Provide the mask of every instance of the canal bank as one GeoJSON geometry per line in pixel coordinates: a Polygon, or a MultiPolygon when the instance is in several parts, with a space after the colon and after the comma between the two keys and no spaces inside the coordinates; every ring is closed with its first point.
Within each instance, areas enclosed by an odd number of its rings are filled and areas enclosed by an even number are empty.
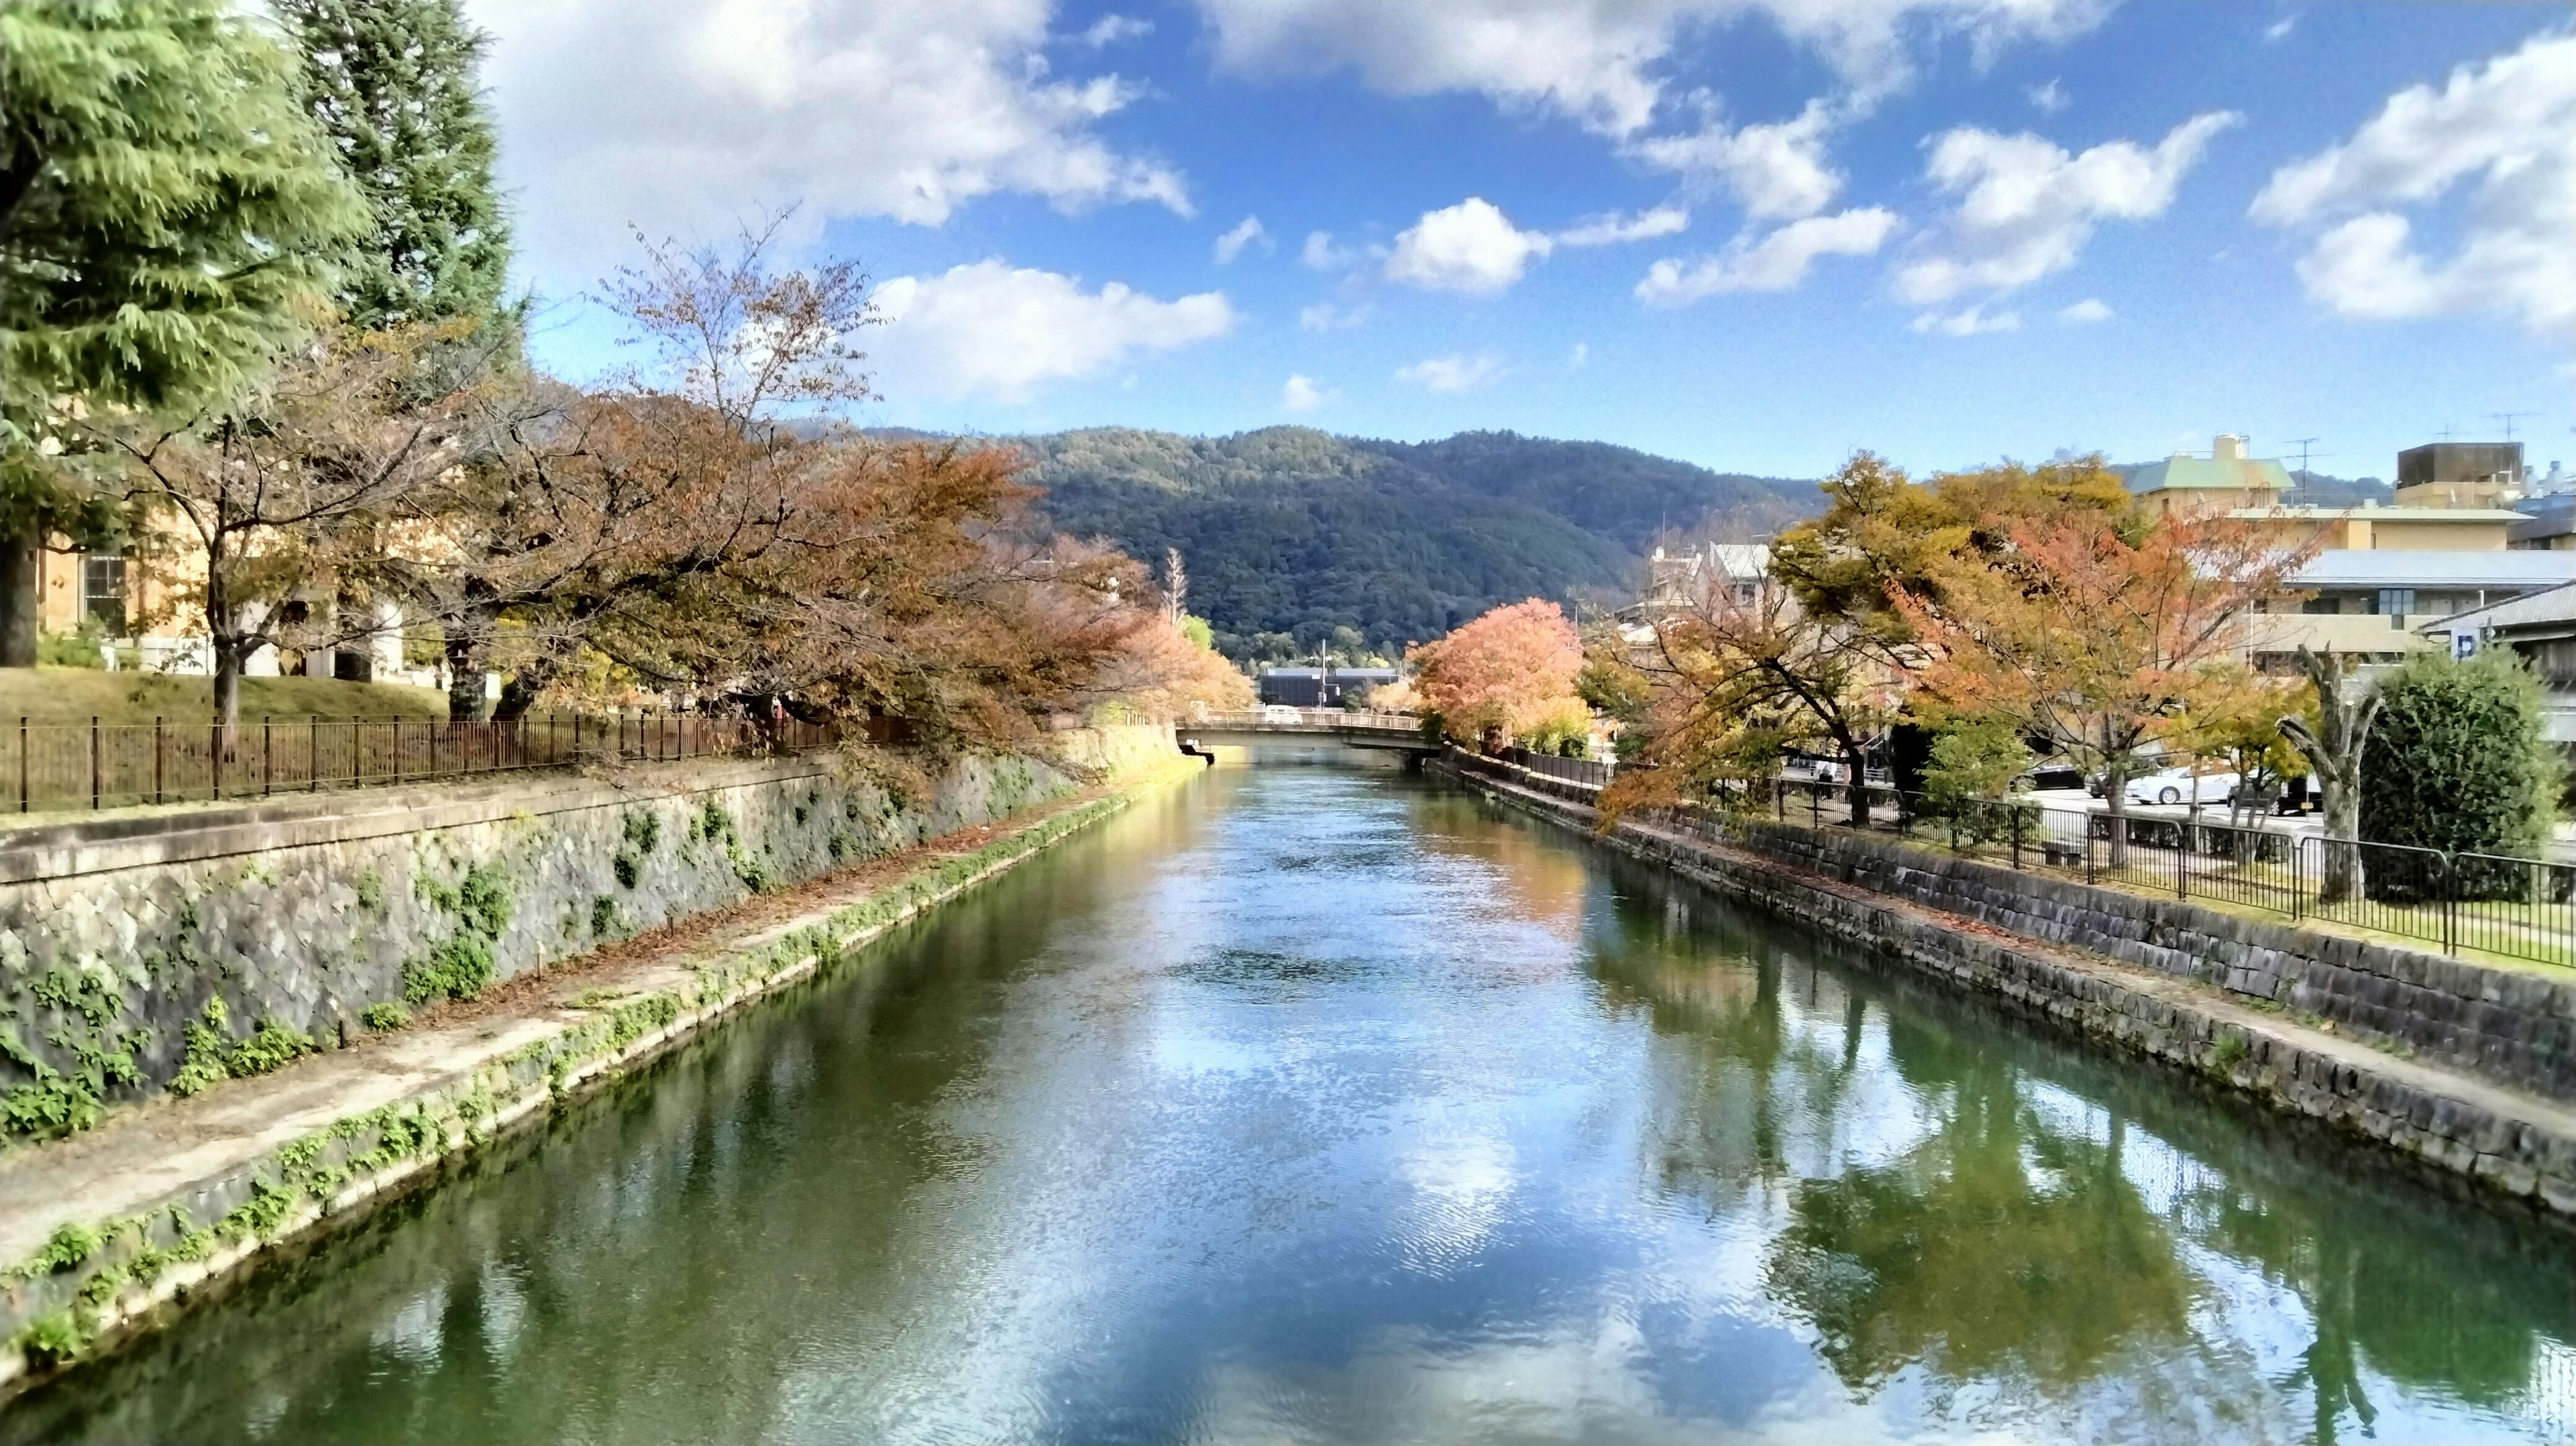
{"type": "MultiPolygon", "coordinates": [[[[1602,832],[1599,813],[1572,786],[1481,759],[1471,768],[1444,756],[1426,767],[1480,794],[1658,864],[1727,898],[1829,936],[2027,1016],[2218,1083],[2271,1109],[2323,1122],[2377,1148],[2563,1224],[2576,1220],[2576,1105],[2417,1058],[2405,1040],[2416,1024],[2394,1008],[2400,981],[2357,977],[2352,1000],[2328,1001],[2259,980],[2213,956],[2236,941],[2202,937],[2210,957],[2173,943],[2183,929],[2123,929],[2143,908],[2100,889],[2054,885],[2052,896],[2077,896],[2091,917],[2086,927],[2064,929],[2061,909],[2032,893],[2013,908],[1992,901],[2017,883],[1995,869],[1980,870],[1986,904],[1957,912],[1902,896],[1897,889],[1951,904],[1964,896],[1953,871],[1875,859],[1889,848],[1801,838],[1798,828],[1768,828],[1759,839],[1630,818],[1602,832]],[[2378,1042],[2338,1033],[2334,1020],[2315,1007],[2285,1008],[2275,996],[2375,1010],[2382,1025],[2378,1042]],[[2076,937],[2118,949],[2125,940],[2146,964],[2067,942],[2076,937]],[[2053,937],[2031,938],[2010,923],[2048,919],[2053,937]],[[2204,981],[2240,977],[2248,987],[2232,992],[2204,981]],[[1873,861],[1833,856],[1833,848],[1873,853],[1873,861]],[[1888,881],[1889,889],[1863,887],[1854,877],[1888,881]],[[1842,865],[1831,875],[1814,867],[1820,860],[1842,865]]],[[[2492,1030],[2520,1040],[2563,1036],[2563,989],[2534,979],[2527,990],[2474,1002],[2492,1030]],[[2516,1000],[2535,1013],[2517,1019],[2516,1000]]],[[[2564,1050],[2480,1051],[2490,1074],[2555,1082],[2566,1074],[2564,1050]]],[[[2365,951],[2351,941],[2317,937],[2314,952],[2360,964],[2365,951]]],[[[2235,927],[2205,910],[2172,910],[2215,932],[2235,927]]],[[[2432,1005],[2448,1028],[2465,1012],[2442,995],[2432,1005]]],[[[2261,926],[2275,945],[2298,932],[2261,926]]]]}
{"type": "Polygon", "coordinates": [[[1158,792],[870,947],[868,966],[813,980],[789,1007],[752,1008],[542,1118],[125,1348],[0,1407],[0,1442],[807,1441],[1886,1443],[2562,1440],[2576,1420],[2576,1239],[2427,1189],[2281,1120],[1726,901],[1675,875],[1435,780],[1266,761],[1158,792]]]}
{"type": "Polygon", "coordinates": [[[720,907],[542,969],[529,967],[473,1000],[449,1004],[418,1024],[360,1036],[277,1070],[111,1116],[99,1129],[0,1155],[0,1257],[10,1261],[0,1302],[0,1395],[22,1390],[65,1364],[116,1347],[241,1274],[279,1246],[355,1218],[463,1155],[759,999],[839,968],[852,950],[1203,767],[1171,753],[1167,731],[1158,751],[1120,740],[1109,780],[1085,789],[1063,783],[1046,802],[1014,798],[1003,816],[720,907]]]}

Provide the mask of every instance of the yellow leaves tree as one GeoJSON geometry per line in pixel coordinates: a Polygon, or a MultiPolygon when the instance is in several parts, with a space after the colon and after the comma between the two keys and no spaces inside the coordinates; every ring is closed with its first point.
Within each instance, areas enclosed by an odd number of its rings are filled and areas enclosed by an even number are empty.
{"type": "Polygon", "coordinates": [[[1534,730],[1571,702],[1580,709],[1575,683],[1584,661],[1580,638],[1556,603],[1535,598],[1490,610],[1441,639],[1412,649],[1410,658],[1417,668],[1416,688],[1451,736],[1486,743],[1504,743],[1534,730]]]}
{"type": "Polygon", "coordinates": [[[2224,518],[2168,520],[2130,541],[2116,518],[2074,516],[2011,528],[2008,547],[1995,557],[1957,556],[1934,570],[1931,588],[1895,587],[1890,598],[1915,642],[1907,670],[1928,712],[2005,718],[2024,734],[2045,739],[2080,766],[2105,774],[2115,861],[2124,859],[2126,784],[2140,769],[2149,747],[2183,729],[2189,716],[2234,713],[2248,677],[2238,664],[2243,619],[2260,601],[2281,594],[2306,552],[2275,550],[2243,524],[2224,518]]]}

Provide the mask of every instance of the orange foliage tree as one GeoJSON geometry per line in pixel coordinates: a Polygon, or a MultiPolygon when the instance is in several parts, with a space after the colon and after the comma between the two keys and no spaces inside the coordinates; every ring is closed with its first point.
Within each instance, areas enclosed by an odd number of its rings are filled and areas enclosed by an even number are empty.
{"type": "Polygon", "coordinates": [[[1581,708],[1574,683],[1584,661],[1580,637],[1556,603],[1535,598],[1491,610],[1436,641],[1413,648],[1409,656],[1418,669],[1417,690],[1452,737],[1504,743],[1564,713],[1567,702],[1581,708]]]}
{"type": "Polygon", "coordinates": [[[2001,719],[2105,776],[2115,862],[2124,858],[2126,788],[2152,745],[2177,736],[2190,715],[2238,708],[2252,680],[2238,661],[2244,616],[2282,592],[2308,552],[2274,548],[2249,526],[2227,518],[2169,519],[2131,542],[2108,514],[2013,527],[2008,548],[1991,557],[1957,556],[1937,568],[1938,599],[1901,586],[1891,596],[1916,642],[1907,667],[1923,711],[2001,719]]]}

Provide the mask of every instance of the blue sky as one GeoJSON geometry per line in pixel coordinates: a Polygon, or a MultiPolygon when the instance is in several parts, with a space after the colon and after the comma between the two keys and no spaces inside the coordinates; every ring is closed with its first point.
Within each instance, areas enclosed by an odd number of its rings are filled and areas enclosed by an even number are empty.
{"type": "Polygon", "coordinates": [[[551,301],[539,354],[574,375],[609,364],[607,336],[578,293],[629,254],[628,224],[689,240],[791,202],[800,254],[855,257],[876,277],[887,322],[867,335],[880,397],[863,421],[998,433],[1117,423],[1216,434],[1284,422],[1407,439],[1483,427],[1619,442],[1732,470],[1812,476],[1866,446],[1919,470],[2093,447],[2141,460],[2239,429],[2267,454],[2315,436],[2319,471],[2389,476],[2395,450],[2440,434],[2499,435],[2507,411],[2538,462],[2576,455],[2576,37],[2567,5],[2227,0],[897,0],[489,0],[473,10],[497,38],[488,73],[523,242],[522,279],[551,301]]]}

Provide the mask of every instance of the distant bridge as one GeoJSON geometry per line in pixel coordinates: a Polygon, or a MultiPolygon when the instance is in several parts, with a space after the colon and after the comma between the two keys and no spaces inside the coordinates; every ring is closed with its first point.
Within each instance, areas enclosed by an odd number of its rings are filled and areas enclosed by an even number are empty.
{"type": "Polygon", "coordinates": [[[1421,719],[1415,715],[1272,706],[1253,710],[1214,712],[1175,723],[1175,737],[1185,748],[1202,749],[1217,746],[1249,746],[1331,742],[1357,748],[1399,751],[1417,755],[1437,753],[1439,745],[1425,738],[1421,719]]]}

